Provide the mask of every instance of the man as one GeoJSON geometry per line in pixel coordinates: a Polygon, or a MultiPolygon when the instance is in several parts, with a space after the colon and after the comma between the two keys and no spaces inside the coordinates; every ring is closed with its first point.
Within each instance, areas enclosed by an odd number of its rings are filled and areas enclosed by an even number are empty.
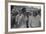
{"type": "Polygon", "coordinates": [[[11,12],[11,28],[14,28],[15,22],[15,16],[19,13],[15,11],[15,7],[14,7],[11,12]]]}
{"type": "Polygon", "coordinates": [[[19,28],[26,28],[26,15],[25,17],[26,8],[22,8],[22,9],[18,14],[16,17],[17,24],[16,27],[19,28]]]}
{"type": "Polygon", "coordinates": [[[33,11],[33,16],[29,17],[30,19],[29,18],[30,27],[35,28],[36,27],[40,27],[40,19],[41,18],[37,17],[37,12],[35,11],[33,11]]]}

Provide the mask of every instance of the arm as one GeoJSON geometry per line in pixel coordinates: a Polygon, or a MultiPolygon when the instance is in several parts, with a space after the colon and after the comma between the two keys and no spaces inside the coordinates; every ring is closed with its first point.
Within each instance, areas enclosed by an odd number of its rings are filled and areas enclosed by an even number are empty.
{"type": "Polygon", "coordinates": [[[29,24],[28,22],[29,26],[30,27],[31,27],[32,21],[31,17],[29,17],[29,24]]]}

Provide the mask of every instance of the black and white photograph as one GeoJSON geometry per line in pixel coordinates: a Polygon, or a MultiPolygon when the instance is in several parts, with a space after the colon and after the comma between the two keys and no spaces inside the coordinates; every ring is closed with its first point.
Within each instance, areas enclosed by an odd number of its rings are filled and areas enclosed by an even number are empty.
{"type": "Polygon", "coordinates": [[[16,31],[14,32],[19,31],[26,31],[31,30],[29,31],[38,30],[42,30],[43,28],[43,5],[41,4],[34,4],[22,3],[9,3],[8,6],[8,27],[9,31],[16,31]]]}
{"type": "Polygon", "coordinates": [[[41,18],[41,7],[37,6],[39,7],[31,6],[21,6],[11,5],[11,28],[34,28],[42,26],[41,25],[41,20],[40,22],[41,18]]]}

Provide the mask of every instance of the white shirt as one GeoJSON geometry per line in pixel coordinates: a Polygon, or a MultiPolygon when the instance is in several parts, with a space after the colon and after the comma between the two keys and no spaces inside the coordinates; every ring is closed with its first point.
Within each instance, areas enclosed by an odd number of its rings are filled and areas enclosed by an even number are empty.
{"type": "Polygon", "coordinates": [[[40,16],[35,16],[37,17],[31,16],[29,16],[29,27],[39,27],[40,25],[40,16]]]}
{"type": "Polygon", "coordinates": [[[27,20],[26,15],[25,17],[22,13],[20,17],[19,15],[19,13],[16,17],[16,20],[19,25],[21,25],[20,28],[26,28],[26,18],[27,20]]]}

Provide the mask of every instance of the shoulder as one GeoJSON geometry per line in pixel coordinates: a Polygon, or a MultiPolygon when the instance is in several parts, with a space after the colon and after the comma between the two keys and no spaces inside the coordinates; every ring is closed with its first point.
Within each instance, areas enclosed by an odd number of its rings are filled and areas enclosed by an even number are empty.
{"type": "Polygon", "coordinates": [[[36,17],[38,18],[42,18],[38,15],[36,17]]]}
{"type": "Polygon", "coordinates": [[[29,16],[29,19],[33,19],[34,17],[33,16],[29,16]]]}

